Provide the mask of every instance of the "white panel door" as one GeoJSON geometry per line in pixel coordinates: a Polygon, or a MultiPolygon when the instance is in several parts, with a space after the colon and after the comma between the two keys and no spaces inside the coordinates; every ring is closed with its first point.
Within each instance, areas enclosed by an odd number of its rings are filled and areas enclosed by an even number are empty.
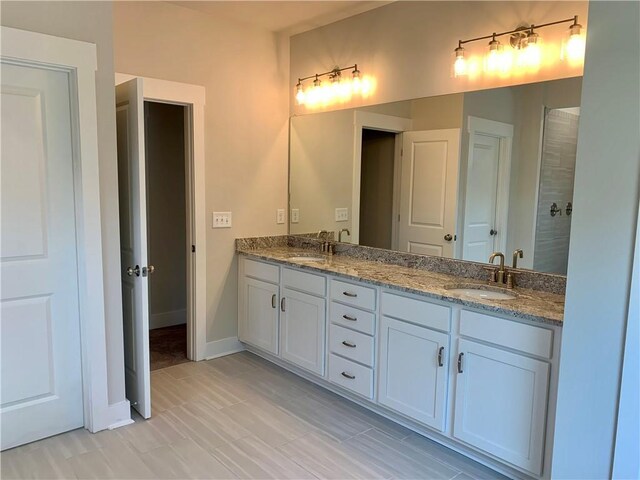
{"type": "Polygon", "coordinates": [[[280,326],[280,337],[282,358],[319,375],[324,375],[325,341],[325,328],[326,306],[325,299],[316,297],[289,289],[283,288],[282,292],[280,326]]]}
{"type": "Polygon", "coordinates": [[[456,211],[460,133],[460,129],[446,129],[444,130],[414,131],[403,133],[403,149],[401,173],[401,191],[399,237],[399,250],[414,253],[448,257],[453,257],[456,222],[456,211]]]}
{"type": "Polygon", "coordinates": [[[142,80],[138,78],[117,86],[116,95],[117,143],[121,249],[124,339],[126,395],[133,407],[145,418],[149,418],[151,413],[149,346],[149,303],[147,267],[147,221],[144,134],[144,108],[142,80]]]}
{"type": "Polygon", "coordinates": [[[543,465],[544,443],[549,380],[549,364],[544,362],[471,341],[460,339],[459,344],[459,367],[457,375],[453,433],[454,437],[536,475],[541,475],[543,465]]]}
{"type": "Polygon", "coordinates": [[[472,136],[473,142],[470,146],[471,154],[469,159],[464,216],[463,251],[462,259],[479,262],[487,262],[490,255],[495,251],[496,225],[496,215],[500,146],[500,140],[495,137],[477,133],[472,136]]]}
{"type": "Polygon", "coordinates": [[[380,374],[378,380],[378,398],[379,402],[419,422],[441,431],[445,430],[445,410],[448,364],[447,359],[448,355],[449,335],[386,317],[382,317],[380,344],[380,374]]]}
{"type": "Polygon", "coordinates": [[[73,150],[70,89],[70,79],[66,72],[6,64],[1,65],[1,224],[0,257],[1,295],[0,302],[1,368],[1,401],[0,414],[2,450],[83,426],[83,404],[74,193],[73,150]]]}
{"type": "Polygon", "coordinates": [[[276,355],[278,354],[278,285],[246,277],[239,282],[242,290],[239,295],[243,303],[239,320],[239,340],[248,343],[276,355]]]}

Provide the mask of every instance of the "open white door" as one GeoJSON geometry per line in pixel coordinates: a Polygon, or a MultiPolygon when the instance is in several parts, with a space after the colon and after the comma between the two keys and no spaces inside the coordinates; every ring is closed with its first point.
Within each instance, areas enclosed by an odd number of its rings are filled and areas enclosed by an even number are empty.
{"type": "Polygon", "coordinates": [[[121,249],[124,337],[125,347],[125,364],[126,394],[132,405],[145,419],[151,417],[149,344],[149,328],[147,222],[144,134],[144,105],[142,85],[142,79],[137,78],[116,86],[117,145],[121,249]]]}
{"type": "Polygon", "coordinates": [[[445,129],[441,130],[417,131],[403,132],[403,144],[399,233],[398,250],[414,253],[453,258],[456,221],[457,189],[459,156],[460,129],[445,129]]]}

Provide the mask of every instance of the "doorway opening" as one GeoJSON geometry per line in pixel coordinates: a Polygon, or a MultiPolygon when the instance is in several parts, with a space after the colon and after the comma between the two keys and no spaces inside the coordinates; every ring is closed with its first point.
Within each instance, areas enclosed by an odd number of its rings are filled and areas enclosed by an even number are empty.
{"type": "Polygon", "coordinates": [[[391,249],[393,240],[394,192],[394,181],[397,133],[393,132],[374,130],[364,128],[362,133],[361,174],[360,182],[359,243],[364,246],[391,249]]]}
{"type": "Polygon", "coordinates": [[[144,101],[147,200],[147,221],[149,261],[154,265],[154,273],[149,276],[149,329],[150,371],[156,370],[189,361],[187,357],[187,256],[186,248],[188,235],[187,206],[185,127],[185,106],[158,102],[144,101]]]}

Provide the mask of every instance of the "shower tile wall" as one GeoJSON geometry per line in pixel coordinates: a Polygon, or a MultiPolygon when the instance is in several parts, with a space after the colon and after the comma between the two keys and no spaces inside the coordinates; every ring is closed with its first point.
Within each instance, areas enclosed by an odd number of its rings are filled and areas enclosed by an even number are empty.
{"type": "Polygon", "coordinates": [[[553,109],[546,112],[544,130],[536,229],[534,259],[533,269],[553,273],[566,274],[567,268],[571,221],[571,216],[567,214],[567,204],[573,201],[574,177],[578,129],[579,109],[553,109]],[[562,211],[555,216],[551,216],[550,207],[555,202],[562,211]]]}

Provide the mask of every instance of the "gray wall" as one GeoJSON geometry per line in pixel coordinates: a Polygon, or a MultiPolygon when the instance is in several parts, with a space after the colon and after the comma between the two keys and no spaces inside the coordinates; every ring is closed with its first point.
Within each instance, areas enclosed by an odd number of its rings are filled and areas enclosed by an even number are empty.
{"type": "Polygon", "coordinates": [[[100,186],[105,308],[109,403],[114,404],[125,400],[121,286],[117,164],[116,147],[112,12],[111,2],[19,2],[3,1],[0,5],[1,25],[97,44],[96,92],[100,186]]]}
{"type": "Polygon", "coordinates": [[[555,478],[610,479],[627,314],[637,218],[640,169],[640,43],[640,2],[602,2],[596,1],[589,4],[589,26],[583,84],[574,194],[576,209],[572,219],[567,291],[561,357],[556,428],[552,474],[555,478]]]}

